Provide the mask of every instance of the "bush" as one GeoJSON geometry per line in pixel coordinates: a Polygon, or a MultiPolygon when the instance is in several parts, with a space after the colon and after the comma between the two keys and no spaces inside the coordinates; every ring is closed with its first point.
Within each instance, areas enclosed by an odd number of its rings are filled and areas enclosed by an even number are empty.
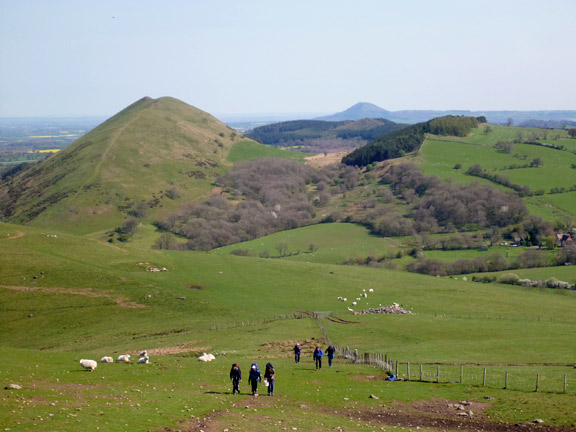
{"type": "Polygon", "coordinates": [[[519,277],[519,276],[513,273],[505,273],[507,274],[503,274],[498,277],[498,281],[499,283],[510,284],[516,284],[520,278],[519,277]]]}

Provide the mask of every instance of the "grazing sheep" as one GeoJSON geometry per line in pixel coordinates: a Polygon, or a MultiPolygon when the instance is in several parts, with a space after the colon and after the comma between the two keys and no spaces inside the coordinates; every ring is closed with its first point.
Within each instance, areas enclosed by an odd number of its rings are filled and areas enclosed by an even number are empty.
{"type": "Polygon", "coordinates": [[[97,362],[94,360],[85,359],[81,359],[80,362],[81,366],[85,369],[90,369],[88,370],[93,371],[97,366],[97,362]]]}
{"type": "Polygon", "coordinates": [[[123,354],[125,355],[120,355],[117,360],[119,362],[130,363],[130,357],[132,357],[128,354],[123,354]]]}
{"type": "Polygon", "coordinates": [[[354,312],[355,311],[351,308],[349,307],[346,309],[350,312],[354,312]]]}
{"type": "Polygon", "coordinates": [[[101,363],[113,363],[114,361],[112,357],[108,356],[105,356],[101,358],[101,363]]]}
{"type": "Polygon", "coordinates": [[[139,364],[149,364],[149,357],[147,356],[142,356],[144,357],[140,357],[137,362],[139,364]]]}
{"type": "Polygon", "coordinates": [[[205,352],[202,356],[198,357],[198,360],[204,362],[209,362],[215,359],[215,356],[211,354],[206,354],[205,352]]]}
{"type": "Polygon", "coordinates": [[[369,290],[370,293],[373,293],[374,291],[371,287],[369,290]]]}
{"type": "Polygon", "coordinates": [[[365,293],[363,293],[363,297],[366,298],[367,298],[367,294],[365,293]]]}
{"type": "Polygon", "coordinates": [[[353,303],[352,301],[352,305],[355,305],[353,306],[357,305],[357,303],[355,300],[353,303]]]}
{"type": "Polygon", "coordinates": [[[147,357],[148,355],[147,351],[146,350],[142,351],[139,355],[139,357],[147,357]]]}
{"type": "Polygon", "coordinates": [[[341,301],[346,302],[347,300],[347,298],[343,298],[343,300],[341,301]]]}

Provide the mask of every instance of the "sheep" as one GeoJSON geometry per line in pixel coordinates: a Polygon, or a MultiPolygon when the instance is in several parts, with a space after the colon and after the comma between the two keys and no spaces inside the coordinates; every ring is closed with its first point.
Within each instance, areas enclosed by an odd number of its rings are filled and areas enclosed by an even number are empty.
{"type": "Polygon", "coordinates": [[[117,362],[118,362],[130,363],[130,354],[123,354],[125,355],[120,355],[117,360],[117,362]]]}
{"type": "Polygon", "coordinates": [[[346,302],[347,300],[347,298],[343,298],[343,300],[341,301],[346,302]]]}
{"type": "Polygon", "coordinates": [[[146,350],[142,351],[139,355],[139,357],[147,357],[148,355],[147,351],[146,350]]]}
{"type": "Polygon", "coordinates": [[[365,293],[362,294],[364,298],[367,298],[367,294],[365,293]]]}
{"type": "Polygon", "coordinates": [[[353,303],[352,301],[352,305],[355,305],[353,306],[357,305],[357,303],[355,300],[353,303]]]}
{"type": "Polygon", "coordinates": [[[209,362],[215,359],[215,356],[211,354],[206,354],[205,352],[202,356],[198,357],[198,360],[204,362],[209,362]]]}
{"type": "Polygon", "coordinates": [[[147,356],[143,356],[138,359],[137,364],[149,364],[149,357],[147,356]]]}
{"type": "Polygon", "coordinates": [[[94,360],[85,359],[81,359],[80,362],[81,366],[85,369],[90,369],[88,370],[93,371],[97,366],[97,362],[94,360]]]}
{"type": "Polygon", "coordinates": [[[346,309],[350,312],[354,312],[355,311],[351,308],[349,307],[346,309]]]}
{"type": "Polygon", "coordinates": [[[370,293],[373,293],[374,291],[371,287],[369,290],[370,293]]]}
{"type": "Polygon", "coordinates": [[[100,362],[103,363],[113,363],[114,361],[112,357],[108,356],[105,356],[101,358],[100,362]]]}

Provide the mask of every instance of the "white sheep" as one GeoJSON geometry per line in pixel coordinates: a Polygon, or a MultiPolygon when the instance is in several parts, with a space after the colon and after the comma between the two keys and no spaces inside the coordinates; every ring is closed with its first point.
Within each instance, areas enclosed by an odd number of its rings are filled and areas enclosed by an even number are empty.
{"type": "Polygon", "coordinates": [[[108,356],[105,356],[101,358],[100,362],[103,363],[113,363],[114,361],[112,357],[108,356]]]}
{"type": "Polygon", "coordinates": [[[346,302],[347,300],[347,298],[343,298],[343,302],[346,302]]]}
{"type": "Polygon", "coordinates": [[[373,293],[374,291],[371,287],[369,290],[370,293],[373,293]]]}
{"type": "Polygon", "coordinates": [[[142,351],[139,355],[141,357],[147,357],[148,355],[147,351],[146,350],[142,351]]]}
{"type": "Polygon", "coordinates": [[[117,360],[117,362],[118,362],[130,363],[130,354],[123,354],[125,355],[120,355],[117,360]]]}
{"type": "Polygon", "coordinates": [[[93,371],[97,366],[97,362],[94,360],[85,359],[81,359],[80,362],[81,366],[85,369],[90,369],[88,370],[93,371]]]}
{"type": "Polygon", "coordinates": [[[353,303],[352,301],[352,305],[355,305],[353,306],[357,305],[357,303],[355,300],[353,303]]]}
{"type": "Polygon", "coordinates": [[[149,364],[149,357],[147,356],[142,356],[144,357],[140,357],[137,362],[139,364],[149,364]]]}
{"type": "Polygon", "coordinates": [[[209,362],[215,359],[215,356],[211,354],[206,354],[205,352],[202,356],[198,357],[198,360],[204,362],[209,362]]]}
{"type": "Polygon", "coordinates": [[[351,308],[349,307],[347,308],[349,312],[353,312],[355,311],[351,308]]]}
{"type": "Polygon", "coordinates": [[[367,294],[365,293],[363,293],[363,297],[366,298],[367,298],[367,294]]]}

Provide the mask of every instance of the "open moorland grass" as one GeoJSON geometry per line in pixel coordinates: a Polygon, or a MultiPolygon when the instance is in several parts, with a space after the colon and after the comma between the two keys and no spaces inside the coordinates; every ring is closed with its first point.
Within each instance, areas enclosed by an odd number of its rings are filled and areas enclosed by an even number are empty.
{"type": "MultiPolygon", "coordinates": [[[[484,388],[475,382],[460,384],[407,382],[385,383],[380,370],[338,360],[337,366],[315,373],[310,356],[315,343],[326,344],[315,319],[292,319],[297,311],[330,311],[353,324],[339,324],[321,319],[335,344],[388,354],[395,360],[416,363],[568,363],[573,361],[575,297],[572,292],[556,292],[425,276],[376,268],[333,265],[346,248],[336,240],[331,247],[336,248],[317,262],[237,257],[228,254],[149,250],[152,233],[146,228],[132,244],[112,245],[83,237],[35,228],[0,223],[0,353],[3,384],[19,383],[23,390],[5,390],[0,400],[0,416],[4,427],[13,430],[162,430],[196,430],[208,425],[217,430],[268,430],[286,427],[318,431],[340,428],[347,430],[393,429],[393,425],[376,415],[413,409],[416,414],[400,423],[405,427],[432,414],[420,404],[447,407],[447,401],[469,400],[486,404],[477,422],[507,421],[522,422],[541,417],[549,424],[575,425],[572,410],[575,394],[538,393],[522,388],[503,392],[497,383],[484,388]],[[248,365],[257,360],[261,367],[272,359],[278,371],[276,398],[231,396],[227,376],[231,364],[239,361],[245,374],[242,389],[246,392],[248,365]],[[103,355],[135,354],[146,348],[153,358],[150,365],[100,364],[94,373],[83,371],[78,363],[81,358],[100,359],[103,355]],[[361,292],[375,290],[356,309],[399,302],[415,314],[355,316],[346,310],[361,292]],[[296,340],[304,343],[303,363],[294,366],[290,350],[296,340]],[[195,360],[203,352],[214,352],[218,360],[205,364],[195,360]],[[349,298],[345,304],[337,299],[338,295],[349,298]],[[168,269],[154,273],[151,268],[168,269]],[[368,399],[371,393],[381,399],[368,399]]],[[[391,241],[370,236],[364,229],[346,223],[306,228],[298,241],[316,237],[319,253],[330,246],[328,239],[347,238],[354,251],[388,250],[391,241]]],[[[525,365],[521,375],[532,379],[534,367],[525,365]]],[[[565,371],[571,389],[574,381],[572,368],[565,371]]],[[[488,429],[492,423],[478,423],[477,428],[488,429]]],[[[457,421],[455,411],[444,415],[457,421]]],[[[478,371],[466,371],[476,378],[478,371]]],[[[421,423],[431,431],[434,425],[421,423]]]]}
{"type": "Polygon", "coordinates": [[[263,157],[277,157],[304,162],[306,157],[309,157],[313,154],[294,151],[290,151],[270,146],[265,145],[252,141],[237,141],[231,148],[227,158],[228,162],[236,162],[263,157]]]}
{"type": "Polygon", "coordinates": [[[284,259],[303,262],[327,263],[338,264],[355,256],[383,255],[405,245],[406,239],[386,238],[373,235],[365,228],[358,225],[346,223],[326,223],[280,232],[261,238],[216,249],[210,252],[217,254],[228,254],[238,249],[245,249],[255,256],[259,256],[263,252],[268,251],[271,257],[281,257],[277,247],[283,243],[287,245],[287,255],[284,259]],[[300,251],[298,255],[290,255],[300,251]]]}

